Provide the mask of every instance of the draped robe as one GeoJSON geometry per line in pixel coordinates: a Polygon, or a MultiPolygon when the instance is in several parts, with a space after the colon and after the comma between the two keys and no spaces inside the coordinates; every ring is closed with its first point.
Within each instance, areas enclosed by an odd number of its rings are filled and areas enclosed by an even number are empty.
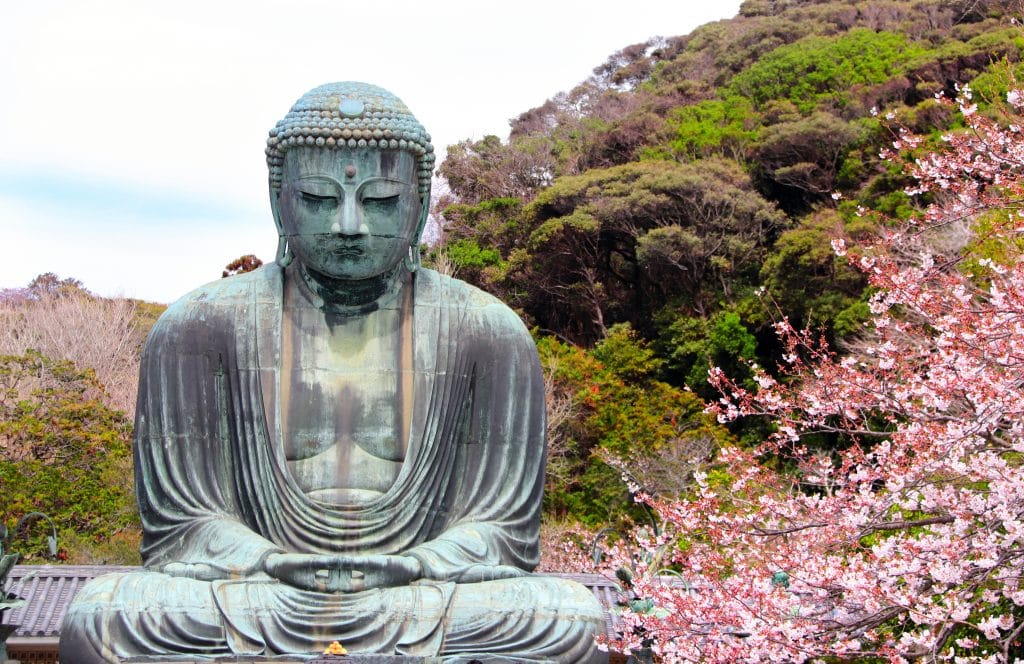
{"type": "Polygon", "coordinates": [[[330,505],[309,500],[288,471],[279,425],[283,272],[276,264],[202,287],[171,306],[154,327],[143,351],[135,443],[136,488],[144,532],[142,551],[145,571],[99,577],[76,597],[62,629],[61,650],[71,662],[116,661],[126,657],[184,654],[207,656],[313,654],[335,639],[353,651],[435,656],[458,662],[461,653],[512,657],[514,661],[602,661],[592,638],[604,628],[603,612],[590,592],[575,583],[523,574],[536,566],[544,461],[544,403],[542,375],[533,341],[517,316],[503,304],[471,286],[424,269],[414,275],[413,412],[406,458],[394,485],[379,498],[360,506],[330,505]],[[396,554],[416,557],[424,577],[410,585],[348,593],[321,593],[290,587],[261,572],[264,558],[274,552],[329,554],[396,554]],[[166,565],[202,566],[199,578],[162,573],[166,565]]]}

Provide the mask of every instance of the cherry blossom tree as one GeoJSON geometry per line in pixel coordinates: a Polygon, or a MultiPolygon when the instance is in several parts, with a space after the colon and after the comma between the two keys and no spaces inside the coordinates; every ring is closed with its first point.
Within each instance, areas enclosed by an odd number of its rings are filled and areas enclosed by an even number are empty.
{"type": "MultiPolygon", "coordinates": [[[[966,129],[941,137],[945,147],[907,164],[916,184],[907,192],[931,202],[915,221],[889,228],[874,245],[848,248],[843,237],[833,240],[833,248],[865,272],[875,290],[870,302],[873,319],[862,340],[843,354],[828,348],[813,332],[796,330],[783,318],[776,328],[788,351],[783,366],[770,373],[756,367],[757,392],[746,391],[713,369],[710,378],[724,396],[711,408],[723,422],[746,416],[770,417],[777,432],[756,450],[724,448],[717,469],[698,475],[698,488],[686,501],[670,502],[647,496],[665,527],[642,541],[646,555],[634,560],[633,601],[623,612],[624,637],[610,646],[635,650],[648,645],[666,662],[936,661],[1007,662],[1024,657],[1024,211],[1024,91],[1010,91],[1002,119],[982,116],[965,87],[957,99],[966,129]],[[814,442],[824,436],[836,443],[826,448],[814,442]],[[663,574],[669,567],[686,581],[663,574]]],[[[898,129],[888,159],[924,149],[923,139],[898,129]]]]}

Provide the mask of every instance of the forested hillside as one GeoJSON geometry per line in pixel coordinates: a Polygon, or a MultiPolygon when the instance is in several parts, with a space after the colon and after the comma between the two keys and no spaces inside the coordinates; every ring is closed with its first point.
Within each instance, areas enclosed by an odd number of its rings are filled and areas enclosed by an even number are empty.
{"type": "MultiPolygon", "coordinates": [[[[714,365],[743,387],[753,387],[751,361],[773,372],[785,353],[772,324],[786,318],[798,329],[810,327],[841,348],[856,341],[869,319],[867,277],[833,252],[831,240],[868,241],[885,225],[908,219],[930,199],[912,201],[903,190],[910,182],[901,165],[879,156],[899,128],[932,136],[919,150],[939,144],[939,132],[963,127],[963,120],[935,95],[954,97],[969,84],[982,111],[1004,96],[1024,50],[1024,34],[1013,18],[1016,5],[1008,1],[888,0],[747,0],[736,18],[702,26],[688,35],[652,39],[617,51],[584,82],[513,118],[508,141],[492,136],[451,146],[440,170],[451,191],[437,206],[446,221],[444,239],[432,256],[459,276],[497,294],[518,310],[535,330],[552,377],[551,401],[570,415],[557,417],[551,426],[558,481],[549,483],[550,510],[595,525],[617,522],[629,505],[619,474],[604,462],[621,458],[641,488],[663,496],[686,485],[691,467],[707,463],[729,435],[701,417],[699,403],[720,396],[706,381],[714,365]],[[640,469],[665,466],[674,463],[671,486],[642,476],[640,469]]],[[[763,439],[768,429],[761,421],[731,423],[731,434],[749,446],[763,439]]],[[[840,443],[827,436],[820,443],[826,450],[840,443]]]]}
{"type": "Polygon", "coordinates": [[[512,120],[508,142],[492,137],[451,147],[440,169],[453,194],[440,204],[446,220],[445,251],[462,278],[481,284],[514,304],[540,329],[587,347],[602,339],[613,324],[626,322],[657,344],[674,377],[697,387],[687,376],[709,354],[699,347],[708,325],[734,312],[753,336],[763,332],[767,316],[753,293],[763,285],[787,314],[848,333],[863,319],[862,280],[838,267],[826,247],[833,228],[864,235],[872,229],[850,213],[857,203],[905,216],[909,210],[900,173],[877,157],[891,137],[874,112],[893,113],[912,130],[943,130],[952,120],[933,95],[969,82],[983,100],[1000,92],[993,68],[1005,60],[1016,63],[1024,46],[1024,33],[1010,22],[1008,2],[952,2],[941,0],[837,2],[745,1],[737,18],[703,26],[689,35],[657,39],[624,48],[595,70],[593,77],[512,120]],[[837,206],[831,198],[838,191],[850,203],[837,206]]]}

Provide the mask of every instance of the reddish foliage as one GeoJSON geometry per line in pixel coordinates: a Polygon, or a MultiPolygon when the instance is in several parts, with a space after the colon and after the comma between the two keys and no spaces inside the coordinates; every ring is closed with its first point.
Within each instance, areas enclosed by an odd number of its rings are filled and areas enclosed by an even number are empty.
{"type": "Polygon", "coordinates": [[[262,266],[264,262],[253,254],[247,254],[235,259],[227,265],[222,273],[223,278],[252,271],[262,266]]]}

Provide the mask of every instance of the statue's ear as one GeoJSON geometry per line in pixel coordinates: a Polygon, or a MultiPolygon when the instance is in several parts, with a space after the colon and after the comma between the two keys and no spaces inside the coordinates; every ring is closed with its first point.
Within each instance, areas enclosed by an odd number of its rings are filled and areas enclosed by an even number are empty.
{"type": "Polygon", "coordinates": [[[289,250],[287,239],[283,225],[280,212],[280,190],[271,185],[270,188],[270,200],[272,213],[279,238],[276,254],[276,261],[282,268],[286,267],[292,262],[293,256],[289,250]]]}
{"type": "Polygon", "coordinates": [[[422,238],[429,215],[430,209],[430,194],[428,193],[420,197],[421,207],[418,223],[414,239],[414,245],[417,250],[422,238]]]}
{"type": "Polygon", "coordinates": [[[271,208],[273,217],[279,236],[284,236],[284,231],[283,224],[281,218],[279,205],[280,195],[280,188],[276,188],[271,184],[269,191],[271,208]]]}

